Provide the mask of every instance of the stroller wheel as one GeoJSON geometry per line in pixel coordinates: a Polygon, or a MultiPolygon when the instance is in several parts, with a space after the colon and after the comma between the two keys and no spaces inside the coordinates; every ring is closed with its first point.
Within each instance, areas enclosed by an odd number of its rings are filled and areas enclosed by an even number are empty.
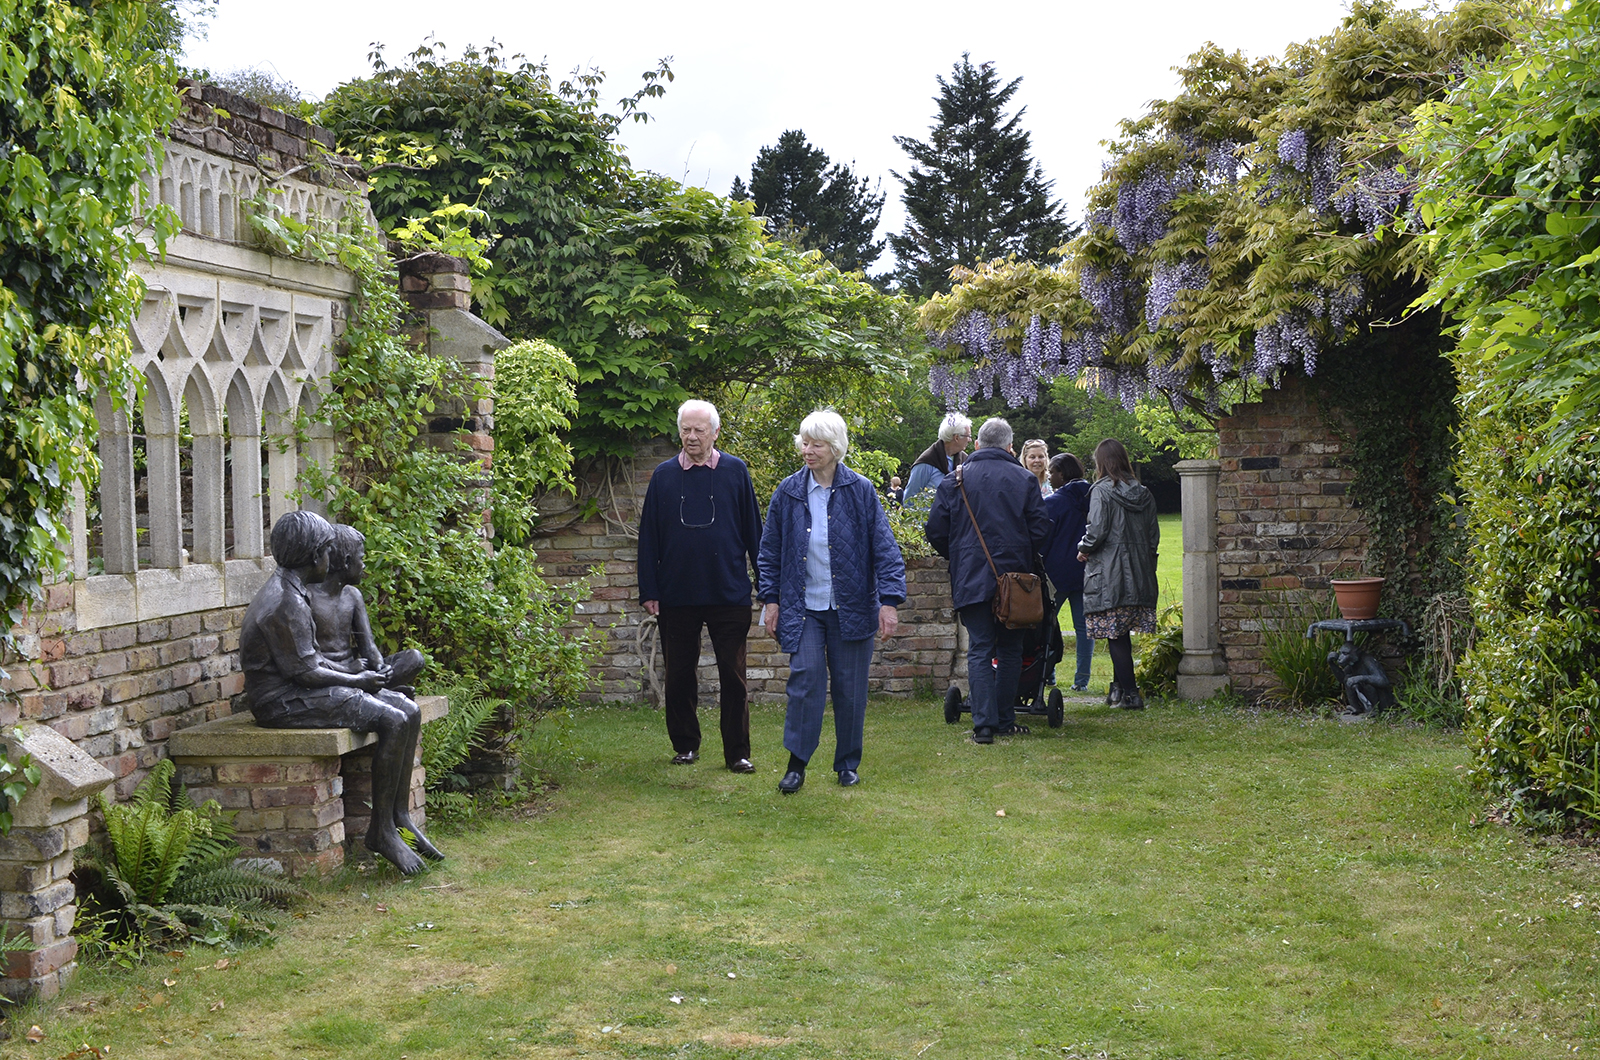
{"type": "Polygon", "coordinates": [[[1048,726],[1052,728],[1058,728],[1062,726],[1064,719],[1064,711],[1063,698],[1059,688],[1051,687],[1047,701],[1047,709],[1046,713],[1048,726]]]}
{"type": "Polygon", "coordinates": [[[947,724],[954,724],[959,721],[962,710],[962,694],[960,688],[952,684],[947,691],[944,707],[944,718],[947,724]]]}

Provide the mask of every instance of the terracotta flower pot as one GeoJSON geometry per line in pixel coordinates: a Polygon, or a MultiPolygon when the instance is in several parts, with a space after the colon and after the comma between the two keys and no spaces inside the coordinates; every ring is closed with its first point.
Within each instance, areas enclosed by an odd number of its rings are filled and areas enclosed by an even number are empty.
{"type": "Polygon", "coordinates": [[[1382,587],[1386,579],[1381,577],[1367,577],[1345,580],[1335,579],[1331,581],[1341,615],[1346,621],[1376,618],[1382,587]]]}

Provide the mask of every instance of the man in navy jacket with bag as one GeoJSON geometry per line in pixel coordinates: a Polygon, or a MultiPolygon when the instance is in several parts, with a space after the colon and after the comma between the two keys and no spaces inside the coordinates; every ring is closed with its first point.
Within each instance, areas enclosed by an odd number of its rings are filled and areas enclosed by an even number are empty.
{"type": "Polygon", "coordinates": [[[968,674],[975,743],[992,743],[994,736],[1028,731],[1015,723],[1015,708],[1021,669],[1023,631],[1008,629],[994,618],[991,608],[998,589],[995,573],[1036,573],[1036,558],[1050,530],[1037,479],[1012,454],[1013,431],[1006,419],[990,418],[979,428],[976,452],[963,464],[959,475],[952,473],[940,483],[924,532],[935,551],[949,560],[953,604],[968,632],[968,674]],[[992,569],[983,545],[995,563],[992,569]]]}

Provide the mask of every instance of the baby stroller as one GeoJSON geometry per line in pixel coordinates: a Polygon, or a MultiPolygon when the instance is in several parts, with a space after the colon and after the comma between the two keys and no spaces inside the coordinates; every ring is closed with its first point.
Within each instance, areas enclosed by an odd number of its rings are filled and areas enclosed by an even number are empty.
{"type": "MultiPolygon", "coordinates": [[[[1064,716],[1063,696],[1057,687],[1047,684],[1047,680],[1064,655],[1064,643],[1060,632],[1058,610],[1053,601],[1047,601],[1044,620],[1040,626],[1023,630],[1021,675],[1018,686],[1015,713],[1019,715],[1044,715],[1050,728],[1062,727],[1064,716]]],[[[970,714],[971,706],[959,687],[952,683],[945,696],[944,715],[947,724],[956,724],[964,712],[970,714]]]]}

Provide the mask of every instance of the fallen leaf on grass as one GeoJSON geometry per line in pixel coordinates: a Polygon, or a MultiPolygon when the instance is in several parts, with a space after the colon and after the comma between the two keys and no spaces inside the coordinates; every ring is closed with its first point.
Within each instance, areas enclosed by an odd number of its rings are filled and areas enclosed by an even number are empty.
{"type": "Polygon", "coordinates": [[[44,1041],[45,1035],[42,1029],[39,1025],[32,1025],[25,1035],[26,1039],[31,1042],[38,1043],[44,1041]]]}
{"type": "Polygon", "coordinates": [[[674,994],[669,997],[669,1001],[674,1004],[681,1004],[685,998],[680,994],[674,994]]]}
{"type": "Polygon", "coordinates": [[[170,978],[166,978],[162,980],[163,985],[169,988],[177,985],[177,980],[170,978]]]}
{"type": "Polygon", "coordinates": [[[677,970],[677,965],[669,963],[666,967],[666,971],[668,975],[676,974],[677,970]]]}
{"type": "Polygon", "coordinates": [[[995,816],[1003,818],[1007,816],[1005,809],[1000,809],[996,811],[995,816]]]}
{"type": "Polygon", "coordinates": [[[225,1009],[225,1002],[223,999],[219,999],[209,1007],[209,1011],[214,1012],[225,1009]]]}
{"type": "Polygon", "coordinates": [[[375,907],[375,911],[380,914],[388,914],[389,910],[387,905],[380,904],[375,907]]]}
{"type": "Polygon", "coordinates": [[[227,969],[230,965],[230,960],[226,958],[221,958],[214,965],[215,969],[220,970],[227,969]]]}

